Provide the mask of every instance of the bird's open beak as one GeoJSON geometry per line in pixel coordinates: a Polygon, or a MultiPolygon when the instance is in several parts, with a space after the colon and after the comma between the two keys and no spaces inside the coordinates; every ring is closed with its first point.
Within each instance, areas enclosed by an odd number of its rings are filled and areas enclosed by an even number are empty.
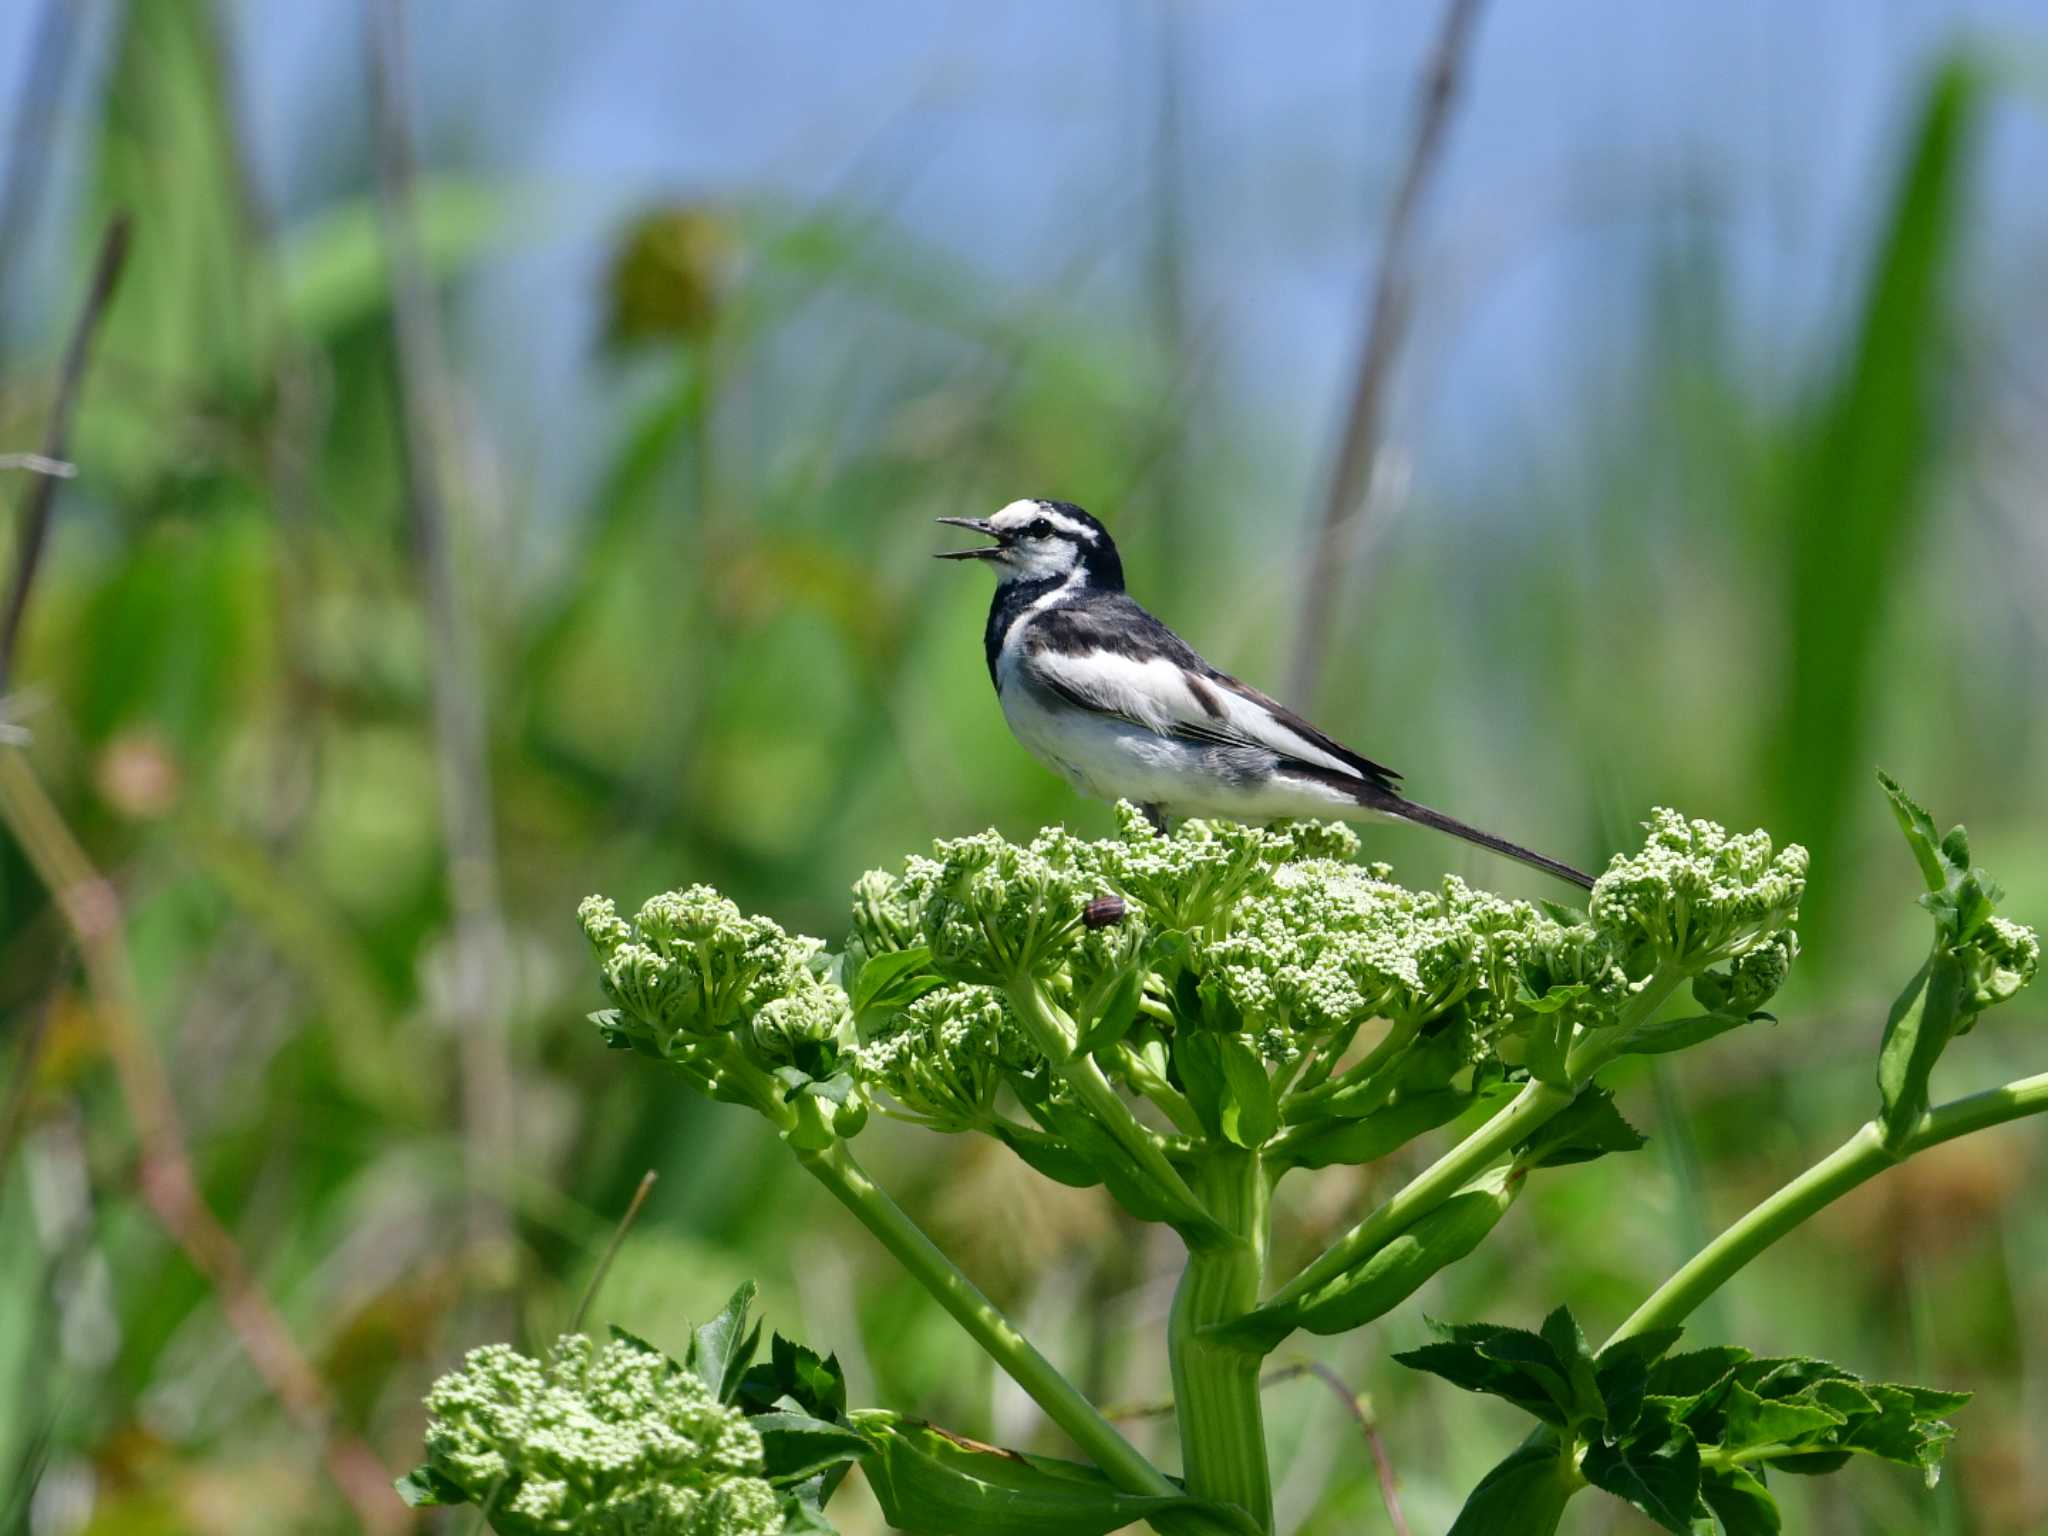
{"type": "Polygon", "coordinates": [[[934,520],[941,524],[961,527],[999,541],[992,545],[937,553],[936,558],[960,560],[973,559],[994,559],[1000,557],[1003,547],[1001,536],[988,520],[957,517],[940,517],[934,520]]]}

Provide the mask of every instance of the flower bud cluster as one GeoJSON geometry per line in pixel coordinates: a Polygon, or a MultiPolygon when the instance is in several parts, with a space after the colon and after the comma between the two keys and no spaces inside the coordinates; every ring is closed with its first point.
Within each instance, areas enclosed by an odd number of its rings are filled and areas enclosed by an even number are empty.
{"type": "Polygon", "coordinates": [[[739,1409],[721,1405],[697,1377],[633,1342],[618,1339],[597,1349],[580,1334],[561,1338],[544,1364],[499,1344],[471,1350],[461,1370],[441,1378],[428,1395],[427,1468],[489,1511],[496,1530],[520,1535],[570,1531],[618,1531],[643,1536],[773,1536],[784,1528],[779,1499],[765,1479],[762,1442],[739,1409]]]}
{"type": "Polygon", "coordinates": [[[617,1011],[606,1019],[607,1032],[668,1058],[687,1053],[691,1046],[731,1035],[767,1069],[829,1055],[844,1033],[848,1014],[844,992],[817,974],[822,941],[792,936],[768,919],[746,915],[711,887],[701,885],[649,898],[630,923],[619,916],[611,900],[593,895],[579,906],[579,921],[597,956],[604,988],[617,1011]]]}
{"type": "Polygon", "coordinates": [[[856,1051],[857,1072],[868,1088],[882,1090],[914,1118],[932,1128],[948,1132],[987,1128],[1006,1074],[1029,1071],[1043,1062],[1007,1015],[999,995],[986,987],[953,983],[930,991],[884,1019],[856,1051]]]}
{"type": "Polygon", "coordinates": [[[1636,855],[1617,856],[1595,884],[1589,909],[1593,925],[1609,935],[1631,956],[1643,954],[1651,964],[1669,964],[1691,975],[1731,958],[1796,921],[1809,863],[1805,849],[1795,843],[1776,850],[1763,830],[1734,836],[1712,821],[1688,820],[1676,811],[1660,808],[1653,811],[1644,848],[1636,855]]]}

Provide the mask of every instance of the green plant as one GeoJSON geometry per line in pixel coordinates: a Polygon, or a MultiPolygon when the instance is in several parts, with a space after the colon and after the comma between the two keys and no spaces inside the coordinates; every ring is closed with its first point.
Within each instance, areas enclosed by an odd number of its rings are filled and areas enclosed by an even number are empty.
{"type": "MultiPolygon", "coordinates": [[[[657,1058],[711,1097],[750,1106],[1094,1463],[1090,1468],[997,1451],[885,1413],[836,1415],[892,1520],[906,1530],[1106,1531],[1142,1517],[1165,1532],[1270,1532],[1273,1508],[1260,1396],[1261,1361],[1293,1332],[1340,1333],[1380,1318],[1485,1239],[1532,1177],[1643,1144],[1596,1078],[1616,1057],[1687,1049],[1759,1018],[1794,961],[1805,852],[1658,810],[1639,851],[1612,859],[1584,911],[1501,899],[1449,879],[1433,894],[1401,888],[1339,827],[1188,823],[1162,837],[1125,807],[1118,837],[1091,843],[1054,828],[1021,845],[991,833],[952,841],[855,885],[850,939],[836,956],[701,887],[653,898],[629,922],[601,897],[580,911],[613,1007],[594,1017],[607,1044],[657,1058]],[[1046,1177],[1105,1190],[1136,1217],[1173,1226],[1188,1248],[1167,1339],[1183,1470],[1172,1478],[1139,1453],[865,1173],[850,1145],[873,1113],[999,1140],[1046,1177]],[[1454,1144],[1294,1275],[1269,1283],[1270,1193],[1288,1172],[1370,1162],[1447,1125],[1454,1144]]],[[[1884,785],[1927,884],[1933,947],[1888,1020],[1879,1059],[1880,1114],[1842,1147],[1702,1248],[1595,1352],[1563,1307],[1536,1332],[1480,1324],[1434,1325],[1439,1339],[1397,1359],[1527,1409],[1537,1428],[1471,1495],[1458,1532],[1550,1532],[1575,1492],[1596,1486],[1679,1532],[1705,1519],[1742,1535],[1778,1529],[1768,1474],[1829,1471],[1862,1453],[1936,1471],[1961,1394],[1867,1382],[1815,1359],[1756,1358],[1733,1345],[1674,1351],[1685,1317],[1744,1264],[1841,1193],[1928,1145],[2048,1107],[2048,1074],[1930,1109],[1929,1077],[1945,1046],[2033,977],[2035,934],[1994,914],[1998,893],[1957,830],[1944,837],[1889,779],[1884,785]]]]}

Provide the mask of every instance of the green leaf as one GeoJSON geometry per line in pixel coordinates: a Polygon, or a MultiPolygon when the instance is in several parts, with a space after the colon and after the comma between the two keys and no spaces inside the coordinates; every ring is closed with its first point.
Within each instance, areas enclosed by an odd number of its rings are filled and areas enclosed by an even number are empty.
{"type": "Polygon", "coordinates": [[[1881,1095],[1880,1119],[1886,1145],[1899,1145],[1929,1107],[1931,1074],[1951,1039],[1968,1023],[1966,1006],[1969,995],[1961,961],[1953,951],[1937,950],[1899,996],[1888,1016],[1880,1048],[1877,1076],[1881,1095]]]}
{"type": "Polygon", "coordinates": [[[1615,1107],[1613,1092],[1598,1086],[1584,1089],[1575,1100],[1516,1149],[1516,1165],[1525,1168],[1564,1166],[1589,1161],[1612,1152],[1636,1152],[1648,1139],[1625,1120],[1615,1107]]]}
{"type": "Polygon", "coordinates": [[[1478,1095],[1447,1089],[1405,1097],[1363,1118],[1312,1122],[1283,1138],[1275,1147],[1290,1165],[1313,1169],[1339,1164],[1355,1166],[1374,1162],[1453,1119],[1474,1103],[1478,1095]]]}
{"type": "Polygon", "coordinates": [[[777,1411],[749,1416],[748,1423],[761,1435],[767,1481],[782,1488],[811,1478],[824,1471],[858,1460],[872,1451],[868,1440],[850,1428],[797,1412],[777,1411]]]}
{"type": "Polygon", "coordinates": [[[1471,1492],[1450,1532],[1450,1536],[1551,1536],[1557,1529],[1565,1506],[1578,1487],[1569,1462],[1555,1443],[1519,1447],[1487,1473],[1471,1492]]]}
{"type": "Polygon", "coordinates": [[[1518,1008],[1539,1015],[1553,1014],[1563,1010],[1586,995],[1591,989],[1587,983],[1572,983],[1552,986],[1539,996],[1530,990],[1526,984],[1518,985],[1516,1003],[1518,1008]]]}
{"type": "Polygon", "coordinates": [[[744,1376],[759,1343],[760,1325],[748,1326],[748,1314],[758,1290],[751,1279],[740,1284],[719,1314],[695,1330],[685,1363],[721,1402],[732,1402],[737,1395],[744,1376]]]}
{"type": "Polygon", "coordinates": [[[1181,1208],[1159,1193],[1151,1181],[1136,1169],[1127,1150],[1084,1109],[1062,1101],[1049,1098],[1026,1105],[1048,1130],[1076,1154],[1125,1209],[1142,1220],[1166,1223],[1176,1222],[1184,1213],[1181,1208]]]}
{"type": "Polygon", "coordinates": [[[861,1413],[855,1422],[874,1450],[864,1465],[865,1476],[890,1525],[913,1536],[1103,1536],[1132,1523],[1183,1510],[1203,1513],[1246,1536],[1257,1536],[1257,1526],[1240,1510],[1183,1495],[1138,1495],[1120,1491],[1093,1467],[980,1444],[918,1420],[886,1413],[861,1413]]]}
{"type": "MultiPolygon", "coordinates": [[[[1889,774],[1880,769],[1878,778],[1929,890],[1938,892],[1947,886],[1952,865],[1928,812],[1910,798],[1889,774]]],[[[1967,846],[1964,842],[1960,867],[1968,868],[1967,846]]]]}
{"type": "Polygon", "coordinates": [[[1700,1494],[1719,1521],[1724,1536],[1777,1536],[1781,1529],[1781,1518],[1775,1501],[1763,1483],[1745,1468],[1708,1468],[1702,1472],[1700,1494]]]}
{"type": "Polygon", "coordinates": [[[1467,1391],[1502,1397],[1546,1423],[1561,1428],[1570,1426],[1572,1397],[1565,1370],[1548,1341],[1525,1330],[1482,1324],[1448,1324],[1427,1320],[1438,1341],[1392,1356],[1398,1364],[1440,1376],[1467,1391]]]}
{"type": "Polygon", "coordinates": [[[1191,1028],[1175,1030],[1171,1045],[1175,1072],[1198,1119],[1209,1137],[1219,1140],[1225,1139],[1222,1128],[1222,1112],[1228,1089],[1221,1057],[1221,1041],[1214,1033],[1191,1028]]]}
{"type": "Polygon", "coordinates": [[[1134,967],[1119,974],[1117,983],[1099,1009],[1081,1030],[1076,1049],[1080,1054],[1092,1054],[1116,1045],[1130,1030],[1138,1018],[1143,989],[1144,972],[1134,967]]]}
{"type": "Polygon", "coordinates": [[[1651,1368],[1658,1358],[1667,1352],[1683,1331],[1677,1327],[1645,1331],[1604,1349],[1595,1359],[1596,1386],[1604,1408],[1604,1420],[1609,1434],[1625,1434],[1634,1427],[1647,1395],[1651,1368]]]}
{"type": "Polygon", "coordinates": [[[460,1486],[427,1464],[422,1464],[394,1481],[394,1488],[408,1508],[451,1507],[469,1504],[470,1497],[460,1486]]]}
{"type": "Polygon", "coordinates": [[[782,1491],[782,1536],[839,1536],[838,1530],[823,1513],[824,1498],[815,1492],[816,1479],[792,1489],[782,1491]]]}
{"type": "Polygon", "coordinates": [[[1569,1397],[1564,1404],[1574,1420],[1605,1419],[1605,1407],[1598,1387],[1592,1352],[1582,1330],[1567,1307],[1559,1305],[1543,1322],[1540,1335],[1560,1364],[1569,1389],[1569,1397]]]}
{"type": "Polygon", "coordinates": [[[772,1338],[770,1361],[754,1364],[742,1377],[737,1401],[748,1414],[765,1413],[784,1403],[793,1403],[806,1414],[837,1423],[844,1416],[846,1405],[845,1375],[835,1356],[820,1358],[816,1352],[777,1333],[772,1338]]]}
{"type": "Polygon", "coordinates": [[[1967,1394],[1893,1384],[1865,1382],[1827,1361],[1797,1358],[1744,1360],[1720,1385],[1689,1400],[1680,1411],[1696,1439],[1728,1453],[1774,1448],[1768,1464],[1791,1474],[1820,1475],[1841,1467],[1852,1454],[1868,1455],[1918,1468],[1932,1483],[1954,1430],[1940,1417],[1967,1401],[1967,1394]]]}
{"type": "Polygon", "coordinates": [[[1699,1500],[1701,1469],[1699,1450],[1689,1430],[1657,1411],[1645,1410],[1639,1430],[1619,1442],[1596,1438],[1589,1444],[1578,1468],[1588,1482],[1630,1503],[1666,1529],[1689,1536],[1693,1513],[1699,1500]]]}
{"type": "Polygon", "coordinates": [[[1468,1255],[1496,1225],[1519,1193],[1523,1180],[1505,1166],[1495,1170],[1425,1214],[1359,1264],[1285,1307],[1263,1307],[1203,1333],[1261,1353],[1269,1352],[1297,1327],[1322,1335],[1345,1333],[1388,1313],[1436,1273],[1468,1255]]]}
{"type": "Polygon", "coordinates": [[[1088,1188],[1102,1184],[1102,1177],[1089,1160],[1057,1137],[1046,1135],[1031,1136],[1019,1134],[1003,1123],[997,1122],[994,1133],[1025,1163],[1039,1173],[1069,1187],[1088,1188]]]}
{"type": "Polygon", "coordinates": [[[1722,1013],[1708,1013],[1694,1016],[1650,1021],[1631,1031],[1622,1046],[1622,1052],[1632,1054],[1659,1054],[1689,1048],[1756,1019],[1769,1017],[1761,1014],[1746,1016],[1722,1013]]]}
{"type": "Polygon", "coordinates": [[[898,1011],[944,982],[931,970],[932,954],[925,946],[872,955],[861,961],[847,989],[856,1017],[864,1019],[873,1013],[898,1011]]]}
{"type": "Polygon", "coordinates": [[[1218,1037],[1218,1056],[1226,1089],[1219,1113],[1220,1127],[1226,1139],[1245,1149],[1259,1148],[1279,1126],[1275,1097],[1266,1066],[1255,1050],[1241,1038],[1233,1035],[1218,1037]]]}
{"type": "Polygon", "coordinates": [[[1766,1445],[1802,1443],[1812,1436],[1830,1432],[1844,1423],[1846,1416],[1809,1398],[1763,1399],[1739,1380],[1732,1382],[1721,1404],[1725,1416],[1720,1448],[1731,1451],[1766,1445]]]}
{"type": "Polygon", "coordinates": [[[1667,1400],[1678,1418],[1686,1418],[1694,1406],[1716,1393],[1737,1369],[1752,1359],[1751,1352],[1738,1346],[1721,1345],[1707,1347],[1659,1359],[1651,1370],[1648,1391],[1651,1396],[1667,1400]]]}

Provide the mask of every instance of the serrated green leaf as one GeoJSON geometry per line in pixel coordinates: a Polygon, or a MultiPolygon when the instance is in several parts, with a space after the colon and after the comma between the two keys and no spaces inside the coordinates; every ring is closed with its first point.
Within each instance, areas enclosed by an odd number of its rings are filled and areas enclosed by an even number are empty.
{"type": "Polygon", "coordinates": [[[1843,1425],[1846,1416],[1805,1395],[1787,1399],[1764,1399],[1738,1380],[1731,1383],[1721,1405],[1724,1417],[1720,1448],[1731,1451],[1781,1443],[1789,1445],[1801,1444],[1816,1434],[1825,1435],[1843,1425]]]}
{"type": "Polygon", "coordinates": [[[748,1414],[758,1414],[793,1405],[807,1415],[833,1422],[843,1419],[846,1407],[845,1375],[835,1356],[819,1357],[816,1352],[777,1333],[772,1338],[769,1360],[752,1365],[743,1375],[736,1401],[748,1414]]]}
{"type": "Polygon", "coordinates": [[[765,1469],[763,1475],[776,1487],[786,1487],[809,1479],[829,1468],[845,1465],[870,1453],[870,1442],[852,1429],[798,1412],[777,1411],[751,1415],[747,1422],[761,1436],[765,1469]]]}
{"type": "Polygon", "coordinates": [[[1718,1520],[1724,1536],[1780,1536],[1781,1518],[1775,1501],[1763,1483],[1745,1468],[1709,1468],[1702,1472],[1700,1494],[1718,1520]]]}
{"type": "Polygon", "coordinates": [[[1751,1352],[1738,1346],[1721,1345],[1665,1356],[1652,1368],[1649,1389],[1650,1395],[1671,1400],[1677,1415],[1684,1417],[1689,1407],[1716,1391],[1740,1367],[1752,1359],[1751,1352]]]}
{"type": "MultiPolygon", "coordinates": [[[[1901,830],[1930,890],[1937,891],[1946,887],[1950,870],[1939,836],[1929,813],[1910,798],[1890,775],[1880,769],[1878,776],[1901,830]]],[[[1967,867],[1967,856],[1961,866],[1967,867]]]]}
{"type": "Polygon", "coordinates": [[[1515,1151],[1517,1165],[1526,1168],[1563,1166],[1589,1161],[1613,1152],[1636,1152],[1648,1139],[1626,1121],[1615,1107],[1612,1091],[1597,1086],[1584,1089],[1576,1099],[1515,1151]]]}
{"type": "Polygon", "coordinates": [[[1579,1325],[1567,1307],[1560,1306],[1547,1316],[1539,1334],[1561,1366],[1570,1396],[1564,1404],[1574,1421],[1603,1418],[1604,1407],[1598,1387],[1591,1349],[1579,1325]]]}
{"type": "Polygon", "coordinates": [[[732,1402],[759,1343],[760,1325],[749,1327],[748,1314],[758,1291],[751,1279],[740,1284],[719,1314],[695,1330],[685,1363],[721,1402],[732,1402]]]}
{"type": "Polygon", "coordinates": [[[1625,1434],[1635,1426],[1648,1392],[1650,1371],[1655,1362],[1671,1348],[1683,1331],[1679,1326],[1646,1331],[1605,1348],[1594,1360],[1596,1381],[1605,1412],[1603,1417],[1609,1434],[1625,1434]]]}
{"type": "Polygon", "coordinates": [[[468,1494],[457,1484],[428,1465],[422,1464],[394,1481],[394,1488],[408,1508],[428,1508],[467,1505],[470,1501],[468,1494]]]}
{"type": "Polygon", "coordinates": [[[1428,1320],[1439,1341],[1392,1356],[1398,1364],[1440,1376],[1467,1391],[1502,1397],[1548,1424],[1562,1428],[1569,1424],[1572,1396],[1562,1364],[1546,1340],[1525,1330],[1482,1324],[1446,1324],[1428,1320]]]}
{"type": "Polygon", "coordinates": [[[1690,1536],[1692,1516],[1700,1498],[1700,1452],[1687,1428],[1647,1409],[1637,1431],[1623,1440],[1594,1439],[1579,1462],[1579,1472],[1590,1483],[1630,1503],[1665,1529],[1690,1536]]]}
{"type": "Polygon", "coordinates": [[[1518,1448],[1486,1474],[1468,1497],[1448,1536],[1551,1536],[1557,1529],[1564,1509],[1577,1487],[1570,1465],[1555,1444],[1535,1444],[1518,1448]]]}

